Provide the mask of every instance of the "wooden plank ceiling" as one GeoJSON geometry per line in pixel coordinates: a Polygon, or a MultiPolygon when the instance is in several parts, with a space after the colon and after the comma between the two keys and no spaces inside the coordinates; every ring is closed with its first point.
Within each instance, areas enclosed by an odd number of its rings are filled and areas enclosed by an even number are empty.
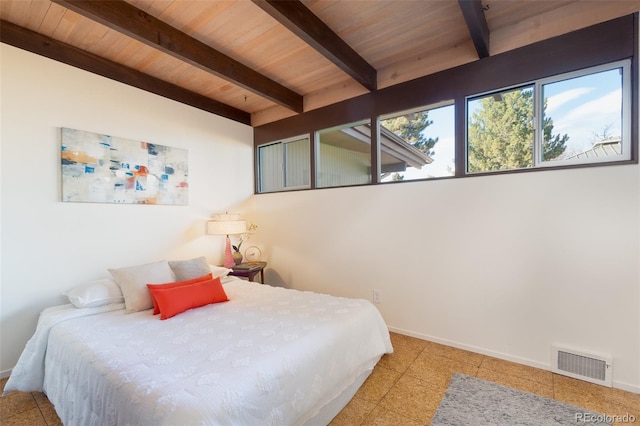
{"type": "Polygon", "coordinates": [[[56,0],[0,0],[0,37],[1,41],[238,121],[256,126],[496,54],[640,10],[640,0],[556,0],[301,0],[136,0],[116,1],[56,0]]]}

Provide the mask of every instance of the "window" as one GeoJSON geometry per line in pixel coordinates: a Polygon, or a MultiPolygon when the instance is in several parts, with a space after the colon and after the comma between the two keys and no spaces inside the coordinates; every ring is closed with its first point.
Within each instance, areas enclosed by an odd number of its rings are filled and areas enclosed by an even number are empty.
{"type": "Polygon", "coordinates": [[[584,162],[594,162],[630,159],[629,141],[630,137],[630,91],[627,83],[629,68],[628,63],[618,63],[614,68],[610,66],[601,68],[588,74],[576,73],[559,78],[544,80],[541,84],[543,104],[541,114],[545,128],[542,135],[546,153],[540,160],[548,165],[584,162]],[[564,150],[560,153],[553,152],[563,143],[564,150]],[[553,127],[553,135],[549,135],[550,123],[553,127]]]}
{"type": "MultiPolygon", "coordinates": [[[[478,73],[478,67],[451,69],[452,77],[442,74],[424,77],[414,84],[400,85],[381,96],[377,91],[356,101],[345,100],[350,115],[357,112],[361,121],[336,124],[338,108],[321,109],[312,117],[290,117],[292,127],[278,125],[255,129],[258,192],[286,191],[293,189],[313,189],[449,177],[465,177],[491,173],[611,164],[637,163],[637,154],[631,132],[637,128],[638,115],[632,113],[638,90],[631,78],[631,63],[638,58],[634,53],[633,59],[625,59],[561,74],[571,64],[540,61],[520,82],[511,75],[508,67],[494,68],[495,73],[478,73]],[[309,134],[291,138],[291,129],[309,134]],[[378,116],[367,116],[365,110],[383,112],[378,116]],[[459,86],[458,81],[469,78],[469,85],[459,86]],[[379,176],[372,171],[374,162],[379,169],[379,176]],[[481,92],[488,87],[499,88],[488,92],[481,92]],[[468,90],[466,98],[459,90],[468,90]],[[434,103],[424,107],[430,98],[434,103]],[[379,129],[377,137],[371,133],[379,129]],[[438,100],[456,98],[447,102],[438,100]]],[[[627,45],[620,53],[620,59],[629,54],[627,45]]],[[[599,64],[600,55],[594,55],[591,64],[599,64]]],[[[514,61],[523,55],[513,55],[514,61]]]]}
{"type": "Polygon", "coordinates": [[[381,182],[410,180],[449,176],[453,176],[455,172],[455,132],[454,121],[455,109],[453,104],[449,104],[391,114],[380,118],[380,142],[381,182]]]}
{"type": "Polygon", "coordinates": [[[258,147],[258,160],[259,192],[270,192],[305,188],[309,188],[310,182],[310,140],[308,136],[302,136],[258,147]]]}
{"type": "Polygon", "coordinates": [[[525,168],[533,166],[534,125],[533,118],[533,85],[494,93],[469,100],[467,104],[468,118],[467,143],[467,172],[482,172],[525,168]]]}
{"type": "Polygon", "coordinates": [[[467,172],[472,173],[563,165],[630,160],[630,105],[629,60],[544,79],[526,85],[467,99],[467,172]]]}
{"type": "Polygon", "coordinates": [[[367,184],[371,182],[371,128],[369,120],[343,126],[322,130],[317,133],[318,146],[316,170],[317,188],[367,184]]]}

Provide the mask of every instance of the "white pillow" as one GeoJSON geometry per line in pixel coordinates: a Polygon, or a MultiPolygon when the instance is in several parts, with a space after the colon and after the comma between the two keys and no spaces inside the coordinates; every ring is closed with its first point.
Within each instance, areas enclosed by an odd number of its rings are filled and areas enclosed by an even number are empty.
{"type": "Polygon", "coordinates": [[[211,272],[207,261],[205,257],[199,257],[193,259],[185,260],[169,261],[169,265],[175,274],[177,281],[183,281],[204,276],[211,272]]]}
{"type": "Polygon", "coordinates": [[[131,313],[152,308],[153,304],[150,293],[146,285],[149,284],[162,284],[176,281],[175,276],[167,261],[160,261],[152,263],[108,270],[120,288],[124,297],[126,313],[131,313]]]}
{"type": "Polygon", "coordinates": [[[209,265],[210,270],[211,274],[212,272],[213,278],[220,278],[225,277],[231,272],[233,272],[233,270],[228,268],[214,265],[209,265]]]}
{"type": "Polygon", "coordinates": [[[112,279],[100,279],[77,287],[63,294],[67,296],[70,302],[77,308],[87,308],[103,306],[105,305],[124,302],[124,298],[119,286],[112,279]]]}

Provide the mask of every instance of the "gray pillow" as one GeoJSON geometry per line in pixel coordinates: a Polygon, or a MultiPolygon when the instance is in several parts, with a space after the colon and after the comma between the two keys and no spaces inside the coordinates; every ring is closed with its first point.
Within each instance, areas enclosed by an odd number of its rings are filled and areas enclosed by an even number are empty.
{"type": "Polygon", "coordinates": [[[182,281],[200,277],[211,273],[210,267],[205,257],[200,257],[187,260],[169,261],[169,265],[176,277],[176,281],[182,281]]]}

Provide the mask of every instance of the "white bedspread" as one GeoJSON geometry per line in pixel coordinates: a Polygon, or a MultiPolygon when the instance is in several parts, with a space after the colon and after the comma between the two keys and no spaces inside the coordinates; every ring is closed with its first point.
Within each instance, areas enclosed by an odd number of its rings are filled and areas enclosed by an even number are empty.
{"type": "Polygon", "coordinates": [[[188,311],[163,322],[149,310],[128,315],[121,310],[71,319],[56,324],[51,330],[46,351],[44,389],[65,425],[110,425],[119,424],[142,425],[285,425],[302,424],[364,372],[373,368],[381,355],[392,351],[388,331],[378,311],[367,301],[289,290],[236,280],[224,284],[230,301],[188,311]]]}
{"type": "Polygon", "coordinates": [[[50,307],[43,310],[40,316],[35,333],[27,343],[17,364],[13,369],[10,377],[4,387],[3,395],[11,391],[34,392],[43,390],[45,357],[49,333],[52,327],[61,322],[69,319],[88,316],[111,311],[124,309],[124,303],[119,303],[93,308],[77,309],[71,304],[50,307]]]}

